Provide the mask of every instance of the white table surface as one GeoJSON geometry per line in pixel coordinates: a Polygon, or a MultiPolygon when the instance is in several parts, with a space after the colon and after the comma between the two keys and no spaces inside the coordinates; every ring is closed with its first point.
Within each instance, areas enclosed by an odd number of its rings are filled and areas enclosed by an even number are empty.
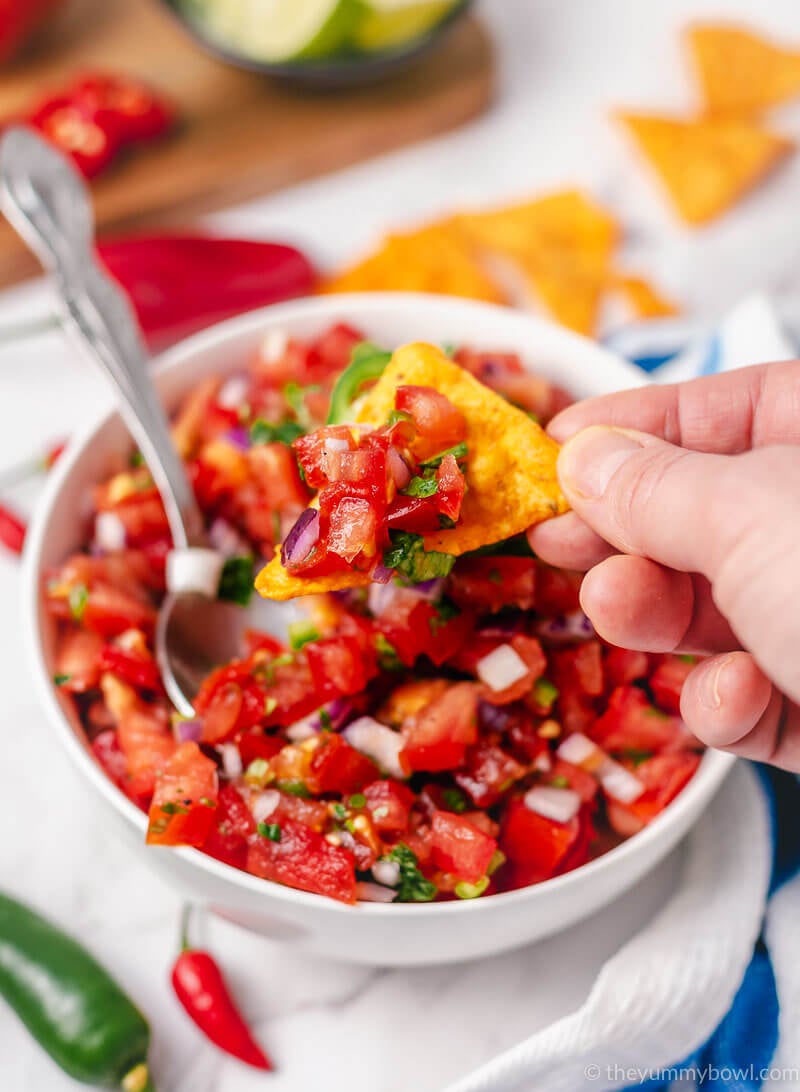
{"type": "MultiPolygon", "coordinates": [[[[207,922],[207,940],[224,964],[247,1012],[280,1068],[269,1080],[221,1057],[195,1032],[171,996],[166,979],[175,948],[179,906],[175,893],[95,823],[88,801],[45,724],[21,649],[17,565],[3,555],[0,559],[0,639],[6,747],[0,796],[0,873],[2,886],[33,902],[91,945],[149,1014],[154,1028],[154,1066],[160,1092],[242,1092],[265,1088],[280,1092],[439,1092],[453,1079],[581,1003],[600,965],[665,899],[674,882],[681,851],[632,893],[585,925],[522,951],[491,960],[430,970],[372,971],[310,958],[215,920],[207,922]]],[[[800,280],[797,196],[800,191],[800,156],[733,214],[698,236],[677,226],[631,162],[605,116],[610,105],[681,108],[691,101],[688,81],[682,80],[677,30],[693,15],[739,16],[800,43],[797,0],[718,2],[615,0],[484,0],[483,9],[496,34],[503,72],[497,102],[485,119],[444,138],[214,217],[216,227],[249,235],[280,236],[305,244],[323,265],[353,257],[388,227],[430,216],[462,204],[482,204],[565,184],[585,184],[621,214],[631,230],[625,254],[643,270],[658,270],[664,286],[709,321],[756,285],[772,290],[790,319],[800,280]]],[[[0,467],[13,463],[53,437],[83,429],[110,400],[101,382],[56,336],[0,352],[0,467]]],[[[52,1067],[7,1010],[0,1008],[0,1089],[6,1092],[66,1092],[77,1087],[52,1067]]],[[[40,312],[47,302],[40,285],[7,294],[0,305],[0,322],[40,312]]],[[[800,110],[783,110],[783,127],[800,138],[800,110]]]]}

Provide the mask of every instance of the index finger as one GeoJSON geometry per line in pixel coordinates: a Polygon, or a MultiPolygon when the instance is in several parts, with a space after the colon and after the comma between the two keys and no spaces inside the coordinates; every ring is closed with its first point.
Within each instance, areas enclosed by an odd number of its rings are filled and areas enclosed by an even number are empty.
{"type": "Polygon", "coordinates": [[[634,429],[660,437],[677,446],[700,452],[720,454],[737,454],[762,445],[800,442],[800,360],[757,365],[683,383],[636,389],[598,397],[574,404],[554,417],[548,427],[549,434],[562,443],[582,429],[592,425],[601,424],[634,429]]]}

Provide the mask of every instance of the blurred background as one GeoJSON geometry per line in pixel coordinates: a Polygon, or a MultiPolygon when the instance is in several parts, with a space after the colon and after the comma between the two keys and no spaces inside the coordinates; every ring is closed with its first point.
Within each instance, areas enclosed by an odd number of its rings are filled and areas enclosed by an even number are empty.
{"type": "MultiPolygon", "coordinates": [[[[665,359],[745,299],[766,297],[789,337],[800,338],[800,160],[789,143],[800,139],[800,23],[796,0],[660,0],[572,0],[568,5],[539,0],[274,3],[232,0],[0,0],[0,118],[28,121],[70,154],[91,182],[109,266],[133,294],[151,344],[158,348],[222,315],[314,290],[416,288],[491,299],[552,317],[639,360],[665,359]],[[768,44],[736,85],[766,89],[777,64],[786,77],[769,101],[726,110],[714,98],[713,72],[704,83],[684,34],[695,23],[742,27],[768,44]],[[282,265],[273,254],[254,257],[254,282],[233,292],[228,272],[243,257],[234,249],[201,252],[175,267],[167,239],[178,232],[289,244],[308,260],[282,265]],[[612,225],[613,242],[599,250],[589,230],[543,201],[554,193],[612,225]],[[672,140],[650,122],[665,118],[680,125],[672,140]],[[151,309],[154,285],[174,293],[151,309]],[[719,137],[735,113],[737,138],[719,137]]],[[[325,1086],[331,1092],[433,1092],[580,1002],[602,961],[662,899],[671,882],[669,863],[622,906],[611,907],[590,927],[482,964],[414,972],[369,971],[305,958],[212,921],[207,926],[251,1017],[281,1061],[268,1086],[282,1092],[325,1086]],[[546,979],[547,996],[530,988],[546,979]]],[[[0,807],[0,868],[22,896],[46,906],[112,966],[153,1018],[160,1087],[171,1092],[244,1092],[268,1084],[204,1045],[168,998],[165,975],[174,947],[178,906],[175,894],[90,823],[64,756],[49,745],[17,634],[18,562],[8,550],[0,558],[6,724],[15,732],[0,807]]],[[[111,401],[104,385],[54,327],[48,290],[5,224],[0,241],[0,472],[87,427],[111,401]]],[[[0,1089],[65,1091],[76,1086],[55,1071],[5,1010],[0,1010],[0,1089]]],[[[11,501],[23,518],[35,502],[38,482],[15,491],[11,501]]]]}

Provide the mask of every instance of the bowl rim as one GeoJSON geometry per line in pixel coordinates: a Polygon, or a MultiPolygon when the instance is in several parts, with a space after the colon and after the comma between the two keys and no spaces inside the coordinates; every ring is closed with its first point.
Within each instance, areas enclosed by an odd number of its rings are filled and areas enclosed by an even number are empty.
{"type": "MultiPolygon", "coordinates": [[[[582,355],[588,364],[612,366],[629,380],[631,387],[649,385],[647,377],[627,361],[599,345],[548,320],[489,303],[427,294],[425,293],[356,293],[304,298],[261,308],[213,325],[181,341],[154,357],[154,374],[159,387],[174,372],[189,368],[194,356],[282,324],[304,320],[335,321],[343,315],[365,321],[392,311],[400,315],[412,310],[447,311],[456,328],[460,316],[482,314],[488,324],[505,325],[511,341],[516,325],[582,355]]],[[[648,826],[598,857],[562,875],[512,891],[493,894],[490,898],[441,902],[384,904],[363,902],[352,905],[260,878],[224,863],[192,847],[176,847],[166,850],[220,882],[244,889],[248,893],[312,909],[341,914],[368,914],[390,918],[438,916],[479,912],[479,907],[506,906],[550,893],[565,892],[658,842],[661,831],[695,808],[700,798],[710,801],[737,759],[732,754],[708,749],[695,774],[678,795],[648,826]]],[[[98,433],[119,415],[113,407],[81,430],[49,475],[30,527],[23,562],[23,630],[35,683],[44,701],[46,714],[71,760],[118,814],[144,836],[147,818],[107,777],[73,729],[61,705],[48,668],[42,639],[41,576],[40,556],[45,545],[51,510],[68,478],[98,433]]]]}

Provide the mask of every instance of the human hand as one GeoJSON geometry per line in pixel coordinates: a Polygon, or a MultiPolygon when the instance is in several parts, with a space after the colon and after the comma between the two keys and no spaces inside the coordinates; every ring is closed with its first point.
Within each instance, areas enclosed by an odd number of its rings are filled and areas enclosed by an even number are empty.
{"type": "Polygon", "coordinates": [[[548,431],[565,445],[558,461],[559,478],[574,511],[531,529],[528,536],[533,550],[546,562],[587,572],[581,590],[581,604],[600,635],[615,645],[652,652],[680,651],[712,654],[692,671],[684,687],[680,710],[690,730],[708,745],[800,772],[800,361],[748,368],[679,385],[636,390],[580,402],[554,417],[548,431]]]}

